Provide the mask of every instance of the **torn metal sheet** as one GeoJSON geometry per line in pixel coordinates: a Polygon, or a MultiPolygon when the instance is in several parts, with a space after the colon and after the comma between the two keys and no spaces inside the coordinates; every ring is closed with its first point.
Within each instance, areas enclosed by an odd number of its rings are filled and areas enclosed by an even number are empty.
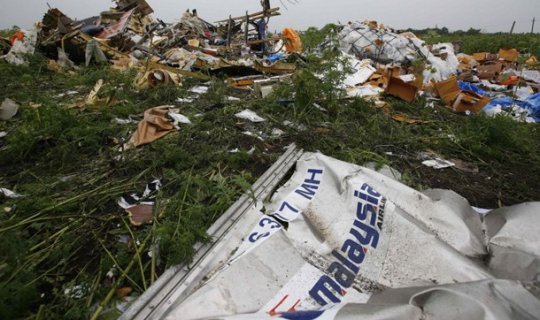
{"type": "MultiPolygon", "coordinates": [[[[295,319],[304,316],[310,319],[357,319],[359,315],[386,314],[388,319],[419,319],[431,314],[445,315],[450,310],[459,317],[481,319],[537,318],[540,314],[540,300],[528,291],[532,284],[509,280],[497,280],[495,273],[500,268],[507,271],[504,278],[531,281],[535,279],[527,261],[538,259],[539,254],[533,244],[537,236],[532,234],[540,218],[531,212],[540,209],[540,203],[494,210],[487,215],[489,238],[485,238],[482,220],[464,198],[449,190],[429,190],[419,192],[375,171],[333,159],[318,153],[305,153],[298,162],[294,175],[262,206],[252,206],[249,214],[219,241],[210,255],[193,266],[189,280],[181,281],[173,292],[148,314],[137,319],[282,319],[295,319]],[[492,242],[500,244],[507,250],[505,261],[512,255],[520,259],[510,267],[497,261],[488,249],[492,242]],[[513,229],[524,223],[532,226],[517,235],[513,229]],[[507,234],[515,236],[507,241],[507,234]],[[491,214],[496,218],[489,223],[491,214]]],[[[147,301],[149,307],[157,305],[147,301]]]]}

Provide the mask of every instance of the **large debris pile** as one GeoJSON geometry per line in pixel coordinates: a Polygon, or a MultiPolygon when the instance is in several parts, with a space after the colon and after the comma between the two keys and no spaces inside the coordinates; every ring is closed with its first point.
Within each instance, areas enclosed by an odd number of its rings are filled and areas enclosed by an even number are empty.
{"type": "Polygon", "coordinates": [[[195,10],[183,12],[179,23],[166,23],[151,16],[153,10],[145,0],[117,0],[115,6],[97,16],[78,21],[73,20],[56,8],[48,10],[32,35],[28,32],[21,34],[5,58],[9,62],[15,64],[25,64],[22,54],[33,52],[37,34],[39,48],[49,57],[58,61],[50,63],[62,68],[67,57],[76,63],[109,63],[120,69],[139,67],[148,78],[152,70],[165,68],[169,79],[174,74],[202,79],[207,78],[208,73],[220,72],[232,75],[273,74],[289,73],[295,70],[295,66],[286,62],[290,53],[301,51],[301,43],[298,33],[291,29],[285,29],[281,36],[269,37],[267,31],[268,22],[271,17],[280,15],[279,8],[270,8],[268,1],[264,2],[262,11],[239,17],[231,17],[213,24],[202,19],[195,10]],[[277,51],[272,51],[277,44],[277,51]]]}
{"type": "MultiPolygon", "coordinates": [[[[36,45],[52,59],[50,65],[56,70],[75,68],[73,63],[108,63],[121,70],[136,68],[140,71],[136,84],[141,88],[163,84],[181,85],[184,76],[206,81],[213,74],[227,75],[226,82],[231,86],[256,88],[263,97],[268,94],[275,79],[268,79],[269,74],[287,77],[296,71],[299,61],[303,61],[302,42],[298,33],[288,27],[280,34],[271,36],[267,33],[269,18],[280,14],[278,8],[271,8],[268,1],[262,1],[262,11],[211,23],[199,17],[196,10],[183,12],[179,23],[166,23],[151,16],[153,9],[143,0],[117,0],[115,6],[97,16],[79,21],[73,20],[57,9],[50,9],[33,31],[19,32],[11,41],[12,46],[4,59],[13,64],[24,64],[24,54],[33,53],[36,45]]],[[[439,102],[458,112],[485,112],[491,115],[505,113],[521,121],[540,122],[540,106],[536,94],[540,88],[540,71],[528,70],[526,66],[538,64],[535,56],[521,54],[513,48],[501,48],[498,53],[481,52],[470,55],[455,52],[453,44],[447,43],[428,45],[411,32],[399,33],[375,21],[353,22],[342,27],[334,43],[349,61],[341,66],[341,70],[352,72],[340,88],[346,90],[348,97],[377,97],[383,92],[411,102],[421,95],[439,102]]]]}
{"type": "Polygon", "coordinates": [[[473,55],[455,54],[453,43],[442,43],[429,46],[410,32],[398,33],[387,27],[374,21],[366,21],[361,23],[350,23],[342,29],[338,36],[340,50],[346,54],[354,55],[352,65],[353,75],[347,78],[348,96],[377,96],[383,89],[386,93],[411,102],[420,95],[432,99],[439,99],[445,105],[457,112],[479,112],[483,110],[489,114],[507,113],[519,120],[538,123],[540,106],[537,102],[540,81],[540,72],[526,68],[537,63],[536,57],[529,55],[522,55],[514,48],[501,48],[497,54],[485,52],[477,53],[473,55]],[[358,81],[351,84],[350,79],[358,81]],[[525,61],[518,63],[520,59],[525,61]]]}

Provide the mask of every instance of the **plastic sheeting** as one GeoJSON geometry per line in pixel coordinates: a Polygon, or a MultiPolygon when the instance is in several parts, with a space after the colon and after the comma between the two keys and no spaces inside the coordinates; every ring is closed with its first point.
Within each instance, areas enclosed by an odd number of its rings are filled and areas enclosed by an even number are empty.
{"type": "Polygon", "coordinates": [[[1,57],[5,59],[8,63],[16,65],[22,65],[28,63],[25,59],[25,55],[29,55],[34,53],[37,39],[38,30],[21,30],[24,34],[24,39],[15,41],[9,52],[5,55],[1,57]]]}
{"type": "Polygon", "coordinates": [[[540,300],[528,289],[539,289],[533,284],[516,281],[534,281],[539,275],[539,243],[540,203],[528,203],[491,211],[483,218],[460,196],[449,190],[430,190],[419,192],[373,170],[336,160],[317,153],[306,153],[297,163],[296,173],[274,195],[268,204],[254,206],[237,226],[218,243],[211,259],[196,267],[202,280],[183,284],[175,302],[163,317],[167,319],[425,319],[534,319],[540,318],[540,300]]]}
{"type": "Polygon", "coordinates": [[[483,96],[490,95],[486,91],[471,83],[459,80],[458,83],[459,89],[463,91],[467,91],[475,93],[481,96],[483,96]]]}
{"type": "Polygon", "coordinates": [[[420,58],[425,58],[428,63],[423,73],[424,83],[429,83],[431,80],[438,81],[446,80],[448,77],[457,73],[459,62],[454,52],[452,44],[448,43],[442,43],[433,45],[430,50],[423,41],[413,35],[399,34],[393,32],[389,29],[375,23],[362,23],[357,22],[346,25],[339,35],[341,51],[363,58],[369,58],[382,63],[397,63],[402,64],[412,62],[420,58]]]}
{"type": "Polygon", "coordinates": [[[502,97],[493,99],[484,107],[482,111],[489,115],[493,116],[500,113],[505,114],[505,113],[515,117],[518,120],[524,120],[528,122],[533,122],[540,123],[540,92],[529,97],[522,101],[514,99],[510,97],[502,97]]]}
{"type": "Polygon", "coordinates": [[[376,28],[365,23],[355,22],[345,26],[339,35],[341,50],[346,53],[369,58],[386,63],[394,62],[397,63],[402,63],[415,60],[417,55],[415,47],[409,39],[390,31],[385,28],[376,28]]]}

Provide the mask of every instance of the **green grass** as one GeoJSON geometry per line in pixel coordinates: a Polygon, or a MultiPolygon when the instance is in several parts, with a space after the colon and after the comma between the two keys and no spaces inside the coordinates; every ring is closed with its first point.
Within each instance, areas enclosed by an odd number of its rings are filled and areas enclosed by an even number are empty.
{"type": "Polygon", "coordinates": [[[281,154],[285,145],[295,142],[309,152],[316,150],[345,161],[361,164],[371,161],[395,167],[403,173],[406,183],[415,188],[442,187],[454,190],[468,198],[473,205],[490,207],[540,199],[540,188],[534,179],[540,174],[540,133],[537,125],[518,123],[503,117],[465,116],[452,113],[444,107],[426,108],[423,99],[408,103],[386,96],[392,111],[427,121],[422,124],[410,125],[392,120],[386,112],[361,99],[345,100],[335,86],[343,75],[335,71],[335,53],[327,52],[323,57],[309,56],[305,67],[295,74],[291,83],[276,87],[275,93],[264,99],[225,86],[219,78],[210,83],[210,91],[191,104],[177,104],[176,98],[189,96],[188,87],[198,82],[187,79],[184,87],[161,87],[139,90],[133,87],[135,72],[119,73],[106,67],[86,67],[73,74],[55,73],[47,69],[45,59],[38,54],[32,57],[29,66],[12,66],[0,61],[0,100],[9,97],[22,105],[18,115],[12,121],[0,121],[0,131],[8,131],[8,136],[0,140],[0,187],[9,188],[27,196],[19,199],[0,198],[0,289],[0,318],[89,319],[100,303],[105,302],[106,317],[115,318],[114,304],[118,299],[115,294],[110,302],[105,296],[117,287],[132,287],[134,296],[140,295],[169,265],[189,261],[193,254],[192,245],[198,241],[209,241],[205,231],[281,154]],[[128,138],[137,125],[117,125],[112,119],[141,113],[149,107],[174,104],[194,123],[150,144],[128,151],[119,160],[118,143],[128,138]],[[115,203],[120,195],[141,190],[153,178],[162,178],[163,186],[158,195],[157,210],[160,214],[153,224],[135,227],[129,225],[126,214],[115,203]],[[480,170],[479,174],[466,173],[453,169],[438,171],[422,167],[416,153],[430,149],[447,158],[456,158],[476,164],[480,170]],[[115,95],[119,103],[113,106],[83,110],[69,108],[76,100],[84,98],[98,79],[105,79],[102,96],[115,95]],[[246,108],[254,110],[268,121],[257,125],[234,118],[234,114],[246,108]],[[64,290],[82,284],[84,293],[81,299],[64,294],[64,290]],[[262,141],[242,134],[246,130],[262,133],[266,140],[262,141]],[[269,137],[273,128],[281,128],[286,134],[278,139],[269,137]],[[242,102],[227,102],[226,94],[242,97],[242,102]],[[106,274],[116,264],[116,278],[109,279],[106,274]],[[78,91],[74,96],[57,97],[68,90],[78,91]],[[289,121],[304,128],[284,126],[283,121],[289,121]],[[328,111],[323,111],[313,107],[315,102],[328,111]],[[320,79],[314,75],[323,72],[326,76],[320,79]],[[42,104],[39,108],[30,107],[30,103],[42,104]],[[118,241],[120,237],[128,238],[128,243],[118,241]],[[121,270],[127,270],[125,277],[120,277],[121,270]],[[247,153],[253,146],[256,150],[251,155],[247,153]],[[278,103],[294,98],[292,103],[278,103]],[[240,153],[228,152],[237,147],[240,153]]]}
{"type": "Polygon", "coordinates": [[[478,52],[485,52],[498,53],[499,49],[507,47],[517,49],[522,53],[529,53],[538,57],[540,57],[540,37],[536,34],[515,34],[501,33],[489,34],[465,35],[453,34],[451,33],[446,35],[438,35],[434,34],[430,35],[421,35],[422,39],[431,44],[443,42],[457,42],[461,44],[461,52],[471,54],[478,52]]]}

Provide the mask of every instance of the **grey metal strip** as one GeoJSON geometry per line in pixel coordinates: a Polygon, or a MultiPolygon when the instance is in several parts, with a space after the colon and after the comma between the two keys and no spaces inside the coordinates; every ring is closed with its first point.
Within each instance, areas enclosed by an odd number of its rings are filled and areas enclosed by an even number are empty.
{"type": "Polygon", "coordinates": [[[284,154],[253,184],[252,189],[242,195],[206,232],[215,240],[211,243],[197,243],[194,247],[196,253],[191,263],[171,267],[162,274],[153,285],[144,292],[119,319],[123,320],[134,319],[160,319],[166,314],[168,310],[179,297],[188,293],[183,292],[187,286],[184,282],[190,277],[189,283],[201,279],[204,275],[199,273],[202,269],[201,264],[205,257],[212,254],[212,250],[234,225],[239,222],[247,211],[258,201],[263,201],[274,189],[301,156],[304,151],[291,144],[287,148],[284,154]]]}

